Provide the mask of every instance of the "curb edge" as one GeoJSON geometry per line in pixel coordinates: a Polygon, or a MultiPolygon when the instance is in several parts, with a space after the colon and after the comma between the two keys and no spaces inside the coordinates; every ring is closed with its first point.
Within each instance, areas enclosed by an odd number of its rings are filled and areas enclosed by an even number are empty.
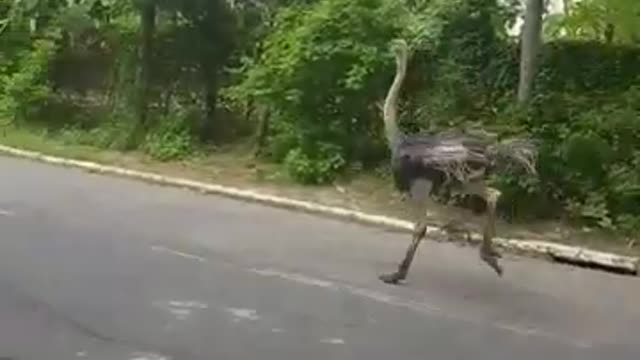
{"type": "MultiPolygon", "coordinates": [[[[122,177],[140,180],[159,185],[184,188],[207,194],[212,194],[269,205],[275,207],[297,210],[312,214],[323,215],[334,218],[405,232],[412,232],[413,224],[406,220],[352,210],[305,201],[297,200],[279,196],[263,194],[249,189],[243,189],[181,178],[166,176],[155,173],[134,170],[87,161],[64,158],[48,155],[38,152],[11,147],[0,144],[0,153],[50,164],[76,168],[95,173],[115,175],[122,177]]],[[[541,256],[557,261],[601,267],[635,275],[640,275],[640,257],[627,256],[584,248],[537,240],[520,240],[497,237],[494,240],[497,246],[510,252],[541,256]]],[[[427,228],[427,233],[443,233],[442,229],[431,226],[427,228]]],[[[474,244],[481,241],[481,234],[472,234],[471,239],[474,244]]]]}

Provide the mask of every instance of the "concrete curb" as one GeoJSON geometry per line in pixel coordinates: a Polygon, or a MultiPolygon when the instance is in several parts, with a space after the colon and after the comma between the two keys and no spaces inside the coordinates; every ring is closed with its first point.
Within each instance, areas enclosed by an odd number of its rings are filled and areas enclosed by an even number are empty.
{"type": "MultiPolygon", "coordinates": [[[[98,164],[93,162],[68,159],[46,155],[41,153],[0,145],[0,153],[51,164],[77,168],[97,173],[114,175],[146,181],[154,184],[185,188],[207,194],[215,194],[242,200],[255,202],[277,207],[291,209],[372,225],[405,232],[411,232],[414,226],[411,222],[395,218],[365,213],[348,209],[264,194],[255,191],[195,181],[182,178],[170,177],[157,174],[98,164]]],[[[577,247],[542,241],[495,238],[496,245],[508,251],[533,255],[542,256],[551,260],[602,268],[623,273],[637,275],[640,271],[640,258],[597,251],[581,247],[577,247]]],[[[430,227],[426,230],[431,234],[443,234],[442,229],[435,227],[430,227]]],[[[481,234],[472,234],[471,241],[476,244],[481,241],[481,234]]]]}

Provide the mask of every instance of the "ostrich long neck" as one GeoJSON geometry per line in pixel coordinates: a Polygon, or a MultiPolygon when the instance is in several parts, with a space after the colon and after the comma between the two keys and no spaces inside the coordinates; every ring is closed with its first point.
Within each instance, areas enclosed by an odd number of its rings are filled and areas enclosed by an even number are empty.
{"type": "Polygon", "coordinates": [[[396,74],[385,100],[383,110],[383,116],[385,128],[385,132],[389,147],[393,149],[394,145],[396,145],[402,135],[399,129],[397,121],[398,107],[398,100],[402,84],[406,75],[407,61],[407,53],[406,49],[403,45],[396,55],[396,74]]]}

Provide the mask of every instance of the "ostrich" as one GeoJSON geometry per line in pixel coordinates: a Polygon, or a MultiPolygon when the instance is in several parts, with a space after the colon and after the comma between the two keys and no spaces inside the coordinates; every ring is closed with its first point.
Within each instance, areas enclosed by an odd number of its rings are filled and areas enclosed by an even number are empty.
{"type": "MultiPolygon", "coordinates": [[[[404,40],[394,40],[391,45],[396,58],[396,75],[386,97],[383,108],[383,114],[385,133],[391,153],[391,165],[395,186],[403,195],[407,195],[417,213],[411,242],[396,272],[380,275],[379,279],[386,283],[396,284],[406,278],[417,248],[426,234],[426,220],[424,211],[432,194],[450,190],[463,194],[480,196],[486,203],[486,221],[483,231],[483,238],[479,251],[480,258],[493,269],[498,276],[502,276],[503,269],[498,260],[501,256],[494,248],[492,240],[495,235],[495,216],[496,204],[501,194],[499,190],[486,185],[485,180],[491,172],[501,171],[515,165],[535,175],[536,150],[531,142],[521,139],[495,141],[486,136],[458,131],[446,131],[433,134],[404,134],[399,130],[397,122],[399,93],[405,76],[409,54],[408,47],[404,40]]],[[[453,221],[444,226],[450,237],[459,230],[453,224],[457,223],[453,221]]]]}

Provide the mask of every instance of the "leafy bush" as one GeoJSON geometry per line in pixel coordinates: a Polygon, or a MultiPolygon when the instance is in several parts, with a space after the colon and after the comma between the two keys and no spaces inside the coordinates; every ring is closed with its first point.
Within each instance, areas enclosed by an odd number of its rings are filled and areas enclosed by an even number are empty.
{"type": "Polygon", "coordinates": [[[184,115],[179,116],[168,116],[159,119],[158,126],[153,129],[147,134],[143,146],[143,150],[157,160],[165,161],[181,159],[192,153],[194,140],[191,133],[192,129],[188,126],[187,119],[184,115]]]}
{"type": "MultiPolygon", "coordinates": [[[[558,204],[570,218],[601,227],[627,229],[637,223],[640,215],[640,174],[638,166],[640,162],[640,112],[637,103],[640,99],[640,93],[636,87],[623,92],[595,100],[594,96],[550,92],[539,96],[531,112],[524,120],[526,128],[541,141],[541,157],[539,161],[540,182],[532,192],[549,204],[558,204]]],[[[522,195],[526,187],[521,184],[509,183],[509,187],[517,194],[512,201],[523,203],[529,198],[522,195]]],[[[551,205],[545,209],[554,209],[551,205]]]]}
{"type": "Polygon", "coordinates": [[[238,99],[256,98],[264,105],[277,110],[272,129],[272,153],[277,160],[284,161],[295,178],[305,182],[324,182],[333,177],[342,167],[342,163],[350,161],[358,150],[353,144],[361,143],[356,140],[366,135],[371,124],[370,104],[382,97],[384,86],[380,86],[387,77],[390,57],[387,49],[389,41],[399,29],[391,19],[393,9],[386,6],[384,0],[323,0],[309,5],[298,5],[281,10],[276,19],[274,29],[265,39],[264,50],[259,62],[248,70],[242,82],[230,92],[238,99]]]}
{"type": "Polygon", "coordinates": [[[51,88],[48,81],[48,68],[50,60],[57,49],[55,39],[37,39],[30,48],[20,51],[16,59],[9,64],[5,64],[5,67],[0,75],[0,115],[14,121],[24,121],[39,118],[46,107],[52,94],[51,88]]]}
{"type": "Polygon", "coordinates": [[[299,182],[305,184],[317,184],[326,183],[334,180],[336,174],[342,170],[345,164],[345,160],[341,155],[341,150],[332,144],[325,143],[317,144],[317,149],[313,152],[306,152],[300,148],[295,148],[289,151],[283,162],[290,176],[299,182]]]}

